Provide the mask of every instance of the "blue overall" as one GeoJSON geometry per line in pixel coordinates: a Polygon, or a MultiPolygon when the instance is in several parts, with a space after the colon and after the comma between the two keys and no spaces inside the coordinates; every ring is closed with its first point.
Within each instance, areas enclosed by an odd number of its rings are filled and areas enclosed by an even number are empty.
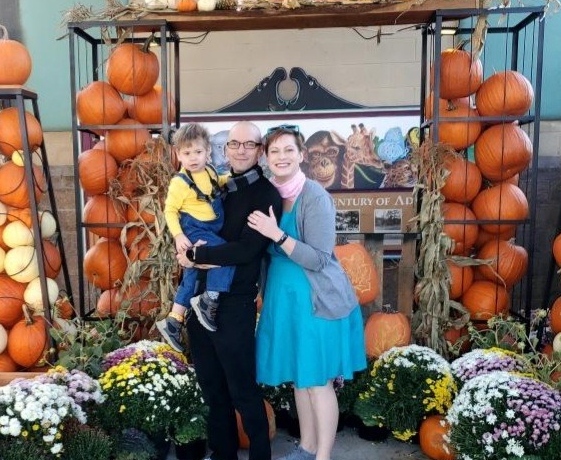
{"type": "MultiPolygon", "coordinates": [[[[196,219],[189,214],[184,212],[180,212],[180,225],[183,232],[193,244],[198,240],[205,240],[209,246],[216,246],[226,242],[217,234],[222,228],[224,220],[224,214],[222,200],[220,197],[212,198],[202,194],[198,188],[188,177],[183,174],[178,175],[183,179],[196,191],[198,196],[205,196],[202,198],[211,205],[216,217],[213,221],[201,221],[196,219]]],[[[207,270],[206,291],[228,292],[233,278],[235,266],[224,266],[222,267],[212,268],[207,270]]],[[[175,298],[175,302],[187,308],[190,308],[190,300],[194,295],[198,269],[194,268],[184,268],[180,285],[179,284],[175,298]]]]}

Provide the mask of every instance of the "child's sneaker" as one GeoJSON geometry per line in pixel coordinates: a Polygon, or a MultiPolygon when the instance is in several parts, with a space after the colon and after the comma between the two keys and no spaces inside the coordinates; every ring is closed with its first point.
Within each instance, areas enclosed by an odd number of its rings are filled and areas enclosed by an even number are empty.
{"type": "Polygon", "coordinates": [[[213,332],[217,330],[217,326],[215,321],[216,311],[219,304],[211,299],[205,291],[203,294],[191,298],[190,303],[194,310],[201,325],[208,330],[213,332]]]}
{"type": "Polygon", "coordinates": [[[181,329],[183,325],[176,319],[171,317],[167,317],[155,323],[157,328],[165,341],[175,350],[181,353],[184,352],[184,348],[181,344],[181,329]]]}

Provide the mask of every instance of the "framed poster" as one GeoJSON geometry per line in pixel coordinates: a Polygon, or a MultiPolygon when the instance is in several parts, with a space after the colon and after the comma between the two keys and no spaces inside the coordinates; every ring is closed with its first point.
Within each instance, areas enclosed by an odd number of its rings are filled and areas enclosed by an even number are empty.
{"type": "MultiPolygon", "coordinates": [[[[182,122],[197,122],[207,127],[211,134],[212,150],[212,163],[220,173],[230,170],[224,149],[230,127],[239,120],[252,120],[265,134],[270,128],[284,124],[297,125],[305,140],[306,149],[302,169],[306,175],[322,184],[332,195],[337,211],[337,233],[373,233],[392,234],[413,232],[410,221],[415,214],[412,191],[417,179],[415,167],[411,162],[411,153],[419,144],[419,110],[415,108],[395,108],[324,111],[273,112],[198,114],[184,114],[181,118],[182,122]]],[[[261,157],[261,163],[267,173],[265,157],[261,157]]]]}

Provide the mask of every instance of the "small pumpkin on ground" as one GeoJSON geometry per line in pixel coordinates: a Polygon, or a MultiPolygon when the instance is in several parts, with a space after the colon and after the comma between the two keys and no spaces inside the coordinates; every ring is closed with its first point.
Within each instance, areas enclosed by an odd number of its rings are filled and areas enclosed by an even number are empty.
{"type": "MultiPolygon", "coordinates": [[[[236,409],[236,416],[238,432],[239,447],[243,449],[249,449],[249,439],[244,429],[239,412],[236,409]]],[[[269,439],[273,439],[276,434],[276,427],[275,414],[273,409],[270,403],[266,400],[264,400],[265,410],[266,408],[267,417],[269,425],[269,439]]]]}
{"type": "Polygon", "coordinates": [[[433,460],[453,460],[456,458],[452,447],[447,440],[449,436],[450,428],[443,415],[432,415],[424,419],[419,430],[419,436],[420,446],[423,453],[433,460]]]}

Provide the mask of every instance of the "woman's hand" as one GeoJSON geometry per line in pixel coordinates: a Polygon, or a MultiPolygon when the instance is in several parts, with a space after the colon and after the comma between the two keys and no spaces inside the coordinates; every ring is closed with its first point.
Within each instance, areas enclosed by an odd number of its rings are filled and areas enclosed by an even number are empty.
{"type": "Polygon", "coordinates": [[[272,206],[269,206],[269,215],[257,210],[251,213],[248,217],[248,226],[262,234],[262,235],[275,241],[281,238],[283,231],[278,226],[276,218],[274,214],[272,206]]]}

